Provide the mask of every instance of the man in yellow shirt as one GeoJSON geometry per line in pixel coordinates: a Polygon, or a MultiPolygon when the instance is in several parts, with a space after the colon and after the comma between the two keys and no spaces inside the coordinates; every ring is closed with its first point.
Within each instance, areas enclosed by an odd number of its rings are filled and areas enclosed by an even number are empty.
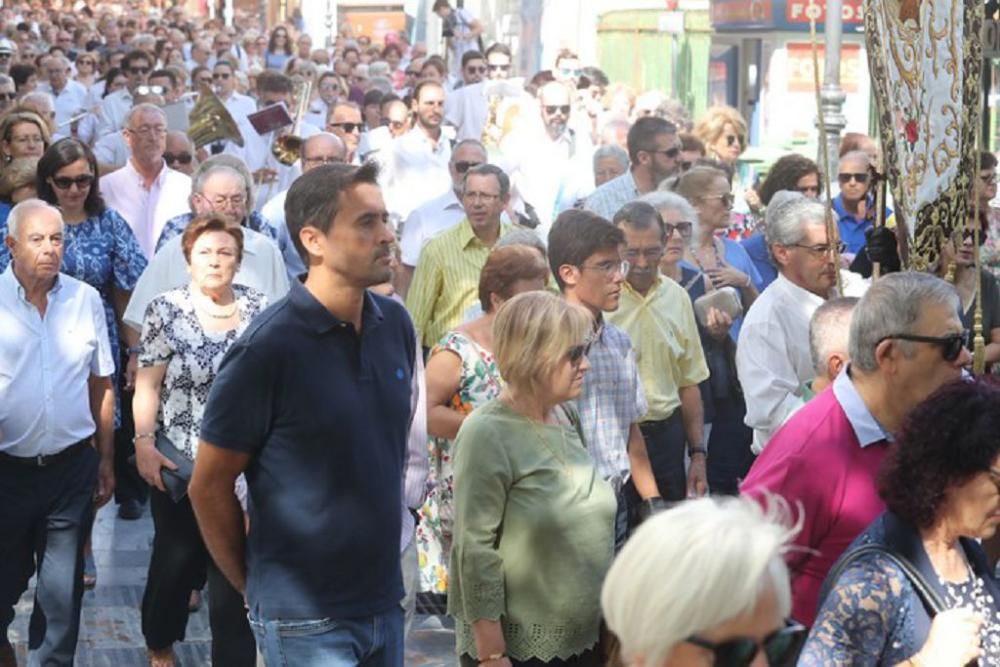
{"type": "Polygon", "coordinates": [[[458,225],[429,241],[421,252],[407,296],[406,304],[425,349],[431,349],[448,331],[465,322],[465,313],[477,303],[480,273],[493,246],[501,236],[514,229],[513,224],[501,223],[500,216],[509,201],[510,193],[510,180],[500,168],[490,164],[484,164],[469,169],[466,173],[461,198],[466,216],[458,225]]]}
{"type": "Polygon", "coordinates": [[[690,298],[684,288],[660,273],[658,268],[669,233],[661,217],[653,207],[641,202],[633,202],[620,209],[613,221],[624,231],[626,242],[624,256],[629,266],[618,310],[607,314],[609,320],[629,334],[636,349],[640,377],[646,397],[648,408],[640,423],[652,468],[661,496],[669,501],[684,500],[691,475],[704,479],[706,453],[704,433],[704,411],[698,384],[709,377],[690,298]],[[685,443],[692,460],[690,470],[685,473],[685,443]]]}

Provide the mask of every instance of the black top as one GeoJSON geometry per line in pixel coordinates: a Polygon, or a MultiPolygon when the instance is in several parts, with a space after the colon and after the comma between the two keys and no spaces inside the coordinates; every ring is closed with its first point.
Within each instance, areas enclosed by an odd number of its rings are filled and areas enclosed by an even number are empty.
{"type": "Polygon", "coordinates": [[[347,618],[380,614],[399,604],[403,591],[399,560],[403,473],[411,411],[411,383],[415,362],[415,331],[403,306],[370,292],[365,295],[361,333],[331,314],[296,280],[287,296],[262,313],[226,354],[211,390],[200,434],[207,443],[252,455],[246,474],[249,492],[250,532],[247,539],[248,597],[251,612],[261,620],[347,618]]]}

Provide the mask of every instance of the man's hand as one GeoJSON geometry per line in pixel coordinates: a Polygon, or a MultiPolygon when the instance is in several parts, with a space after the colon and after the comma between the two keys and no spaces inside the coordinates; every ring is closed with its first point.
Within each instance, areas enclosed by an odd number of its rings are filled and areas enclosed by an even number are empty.
{"type": "Polygon", "coordinates": [[[96,508],[100,508],[110,500],[114,492],[115,484],[114,463],[111,457],[104,456],[99,460],[97,487],[94,494],[94,503],[96,508]]]}
{"type": "Polygon", "coordinates": [[[125,390],[132,391],[135,387],[135,382],[138,366],[138,353],[129,353],[125,370],[125,390]]]}
{"type": "Polygon", "coordinates": [[[688,498],[704,497],[708,492],[706,465],[706,454],[703,452],[696,452],[691,455],[688,473],[687,488],[688,498]]]}

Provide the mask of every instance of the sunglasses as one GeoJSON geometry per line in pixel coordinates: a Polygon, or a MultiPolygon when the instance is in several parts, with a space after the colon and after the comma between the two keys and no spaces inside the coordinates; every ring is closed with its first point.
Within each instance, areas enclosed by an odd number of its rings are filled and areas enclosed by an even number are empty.
{"type": "Polygon", "coordinates": [[[753,662],[762,648],[770,665],[783,664],[798,653],[806,638],[808,630],[804,626],[794,623],[788,623],[785,627],[771,634],[761,642],[750,638],[738,638],[716,643],[694,636],[687,638],[687,642],[714,652],[713,664],[722,667],[749,667],[753,662]]]}
{"type": "Polygon", "coordinates": [[[466,67],[466,71],[470,74],[484,74],[488,71],[486,66],[470,66],[466,67]]]}
{"type": "Polygon", "coordinates": [[[692,223],[689,221],[684,221],[674,224],[664,223],[664,227],[666,238],[670,238],[675,231],[683,238],[688,238],[692,235],[693,227],[692,223]]]}
{"type": "Polygon", "coordinates": [[[745,144],[745,137],[742,135],[726,135],[726,140],[727,146],[732,146],[739,142],[741,146],[745,144]]]}
{"type": "MultiPolygon", "coordinates": [[[[962,237],[963,242],[969,240],[975,242],[977,230],[973,228],[967,228],[963,230],[962,237]]],[[[979,244],[982,245],[987,241],[986,234],[981,230],[978,230],[979,238],[979,244]]]]}
{"type": "Polygon", "coordinates": [[[164,86],[158,85],[141,85],[136,88],[137,95],[160,95],[164,94],[165,90],[164,86]]]}
{"type": "Polygon", "coordinates": [[[188,152],[182,152],[174,154],[175,153],[164,152],[163,157],[167,164],[179,163],[185,165],[192,163],[193,158],[192,154],[188,152]]]}
{"type": "Polygon", "coordinates": [[[94,180],[94,176],[90,174],[85,174],[74,177],[54,177],[50,179],[51,183],[59,190],[68,190],[75,184],[78,190],[83,190],[89,188],[92,184],[94,180]]]}
{"type": "Polygon", "coordinates": [[[732,207],[734,201],[734,197],[732,193],[725,193],[718,195],[707,195],[702,198],[707,199],[719,199],[723,206],[728,207],[732,207]]]}
{"type": "Polygon", "coordinates": [[[838,173],[838,179],[839,183],[844,184],[850,183],[852,180],[861,185],[867,184],[870,176],[866,173],[838,173]]]}
{"type": "Polygon", "coordinates": [[[982,183],[987,186],[997,184],[999,176],[995,174],[988,174],[986,175],[980,175],[979,178],[982,183]]]}
{"type": "Polygon", "coordinates": [[[339,128],[350,134],[357,132],[360,133],[363,126],[363,123],[347,122],[341,122],[339,123],[330,123],[328,127],[335,128],[339,128]]]}
{"type": "Polygon", "coordinates": [[[200,84],[211,85],[212,81],[212,77],[210,76],[206,76],[208,77],[199,77],[196,81],[200,84]]]}
{"type": "Polygon", "coordinates": [[[571,105],[546,105],[542,108],[544,108],[546,115],[553,115],[558,112],[565,116],[569,116],[571,109],[571,105]]]}
{"type": "Polygon", "coordinates": [[[129,67],[128,70],[130,74],[137,75],[143,75],[147,74],[151,71],[151,67],[129,67]]]}
{"type": "Polygon", "coordinates": [[[490,64],[487,68],[491,71],[508,71],[512,68],[510,64],[490,64]]]}
{"type": "Polygon", "coordinates": [[[482,164],[481,162],[462,161],[458,161],[454,163],[456,171],[460,174],[464,174],[470,169],[478,166],[482,164]]]}
{"type": "Polygon", "coordinates": [[[213,80],[227,80],[231,78],[231,73],[215,73],[211,76],[213,80]]]}
{"type": "Polygon", "coordinates": [[[652,149],[647,152],[655,154],[661,154],[665,155],[668,159],[675,159],[680,155],[681,149],[677,147],[672,147],[674,148],[661,150],[659,149],[652,149]]]}
{"type": "Polygon", "coordinates": [[[579,366],[581,363],[583,358],[588,355],[591,347],[591,342],[589,341],[572,347],[571,347],[567,354],[568,359],[571,365],[575,367],[579,366]]]}
{"type": "Polygon", "coordinates": [[[897,334],[884,337],[876,343],[876,347],[882,342],[886,340],[901,340],[913,342],[921,342],[933,345],[941,349],[943,359],[947,362],[953,362],[958,359],[967,342],[969,334],[969,330],[963,330],[962,332],[950,334],[945,336],[936,337],[905,334],[897,334]]]}
{"type": "Polygon", "coordinates": [[[13,101],[16,97],[16,93],[10,92],[6,93],[0,93],[0,100],[13,101]]]}

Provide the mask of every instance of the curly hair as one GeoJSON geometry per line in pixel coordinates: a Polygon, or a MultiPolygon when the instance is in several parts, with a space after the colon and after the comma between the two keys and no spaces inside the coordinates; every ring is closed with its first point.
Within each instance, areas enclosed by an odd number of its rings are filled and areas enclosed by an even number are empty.
{"type": "Polygon", "coordinates": [[[795,152],[781,157],[773,165],[758,190],[758,195],[765,206],[769,203],[774,194],[781,190],[795,190],[798,182],[802,177],[812,174],[820,175],[819,166],[812,160],[795,152]]]}
{"type": "Polygon", "coordinates": [[[928,529],[937,519],[950,491],[964,484],[978,474],[989,471],[1000,451],[1000,383],[990,375],[970,380],[960,380],[944,385],[911,411],[905,422],[896,447],[889,453],[880,471],[878,483],[879,494],[890,510],[919,530],[928,529]]]}

